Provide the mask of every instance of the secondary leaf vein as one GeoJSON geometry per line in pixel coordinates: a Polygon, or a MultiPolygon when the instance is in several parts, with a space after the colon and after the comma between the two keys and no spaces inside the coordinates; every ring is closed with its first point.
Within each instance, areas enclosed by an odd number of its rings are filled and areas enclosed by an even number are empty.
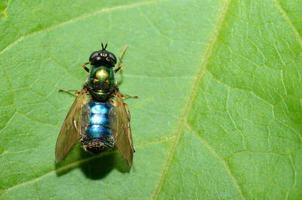
{"type": "Polygon", "coordinates": [[[64,21],[58,24],[53,25],[41,30],[33,32],[23,35],[15,40],[9,44],[4,48],[0,51],[0,55],[12,48],[20,42],[26,39],[34,36],[40,33],[53,30],[71,23],[87,18],[101,14],[106,13],[110,13],[117,10],[130,9],[137,7],[138,7],[155,3],[157,1],[146,1],[142,2],[139,2],[127,5],[116,6],[109,8],[103,8],[91,13],[86,14],[78,16],[79,17],[72,18],[66,21],[64,21]]]}
{"type": "Polygon", "coordinates": [[[214,148],[212,148],[210,144],[195,131],[193,129],[190,125],[186,123],[186,126],[193,134],[197,136],[201,142],[218,161],[221,162],[221,163],[225,169],[227,173],[231,179],[235,187],[238,191],[243,200],[244,199],[246,198],[243,195],[242,189],[238,183],[237,179],[233,174],[229,166],[226,161],[222,157],[218,155],[214,148]]]}
{"type": "Polygon", "coordinates": [[[288,24],[292,29],[295,34],[296,35],[300,45],[302,46],[302,37],[295,26],[294,25],[286,12],[280,4],[278,0],[273,0],[275,6],[279,11],[281,15],[288,24]]]}

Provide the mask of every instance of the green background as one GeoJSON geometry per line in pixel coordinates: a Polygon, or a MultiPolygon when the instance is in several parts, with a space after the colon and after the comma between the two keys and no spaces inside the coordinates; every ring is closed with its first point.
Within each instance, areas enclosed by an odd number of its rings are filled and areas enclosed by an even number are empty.
{"type": "Polygon", "coordinates": [[[87,1],[73,0],[58,1],[18,0],[0,2],[0,195],[2,199],[190,199],[216,200],[220,199],[241,200],[302,200],[302,124],[302,0],[147,0],[107,1],[91,0],[87,1]],[[65,116],[73,100],[71,96],[58,93],[58,89],[80,89],[87,75],[79,66],[86,61],[91,52],[100,48],[100,43],[109,41],[109,50],[118,54],[124,45],[128,44],[129,48],[125,58],[124,83],[120,88],[123,93],[140,96],[139,100],[128,100],[132,118],[132,127],[135,147],[134,166],[129,174],[119,168],[119,162],[111,159],[112,154],[90,157],[80,155],[78,146],[61,166],[54,166],[54,151],[56,139],[65,116]]]}

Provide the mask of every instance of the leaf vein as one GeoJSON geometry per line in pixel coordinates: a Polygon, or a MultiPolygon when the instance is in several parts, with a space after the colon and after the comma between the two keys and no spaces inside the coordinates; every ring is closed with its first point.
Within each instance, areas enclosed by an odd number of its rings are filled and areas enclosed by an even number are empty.
{"type": "Polygon", "coordinates": [[[225,159],[224,159],[216,152],[214,148],[212,148],[210,144],[195,131],[194,131],[193,127],[186,123],[186,127],[194,134],[209,151],[220,163],[221,161],[221,163],[225,169],[227,173],[231,179],[235,187],[238,191],[243,200],[244,199],[246,198],[243,195],[242,189],[241,188],[236,178],[233,174],[230,168],[225,159]]]}
{"type": "Polygon", "coordinates": [[[197,90],[198,86],[202,79],[206,71],[206,68],[213,51],[213,49],[218,40],[219,33],[220,33],[225,21],[228,11],[230,7],[231,0],[224,0],[223,5],[215,27],[211,37],[209,39],[207,48],[205,52],[202,56],[203,62],[199,71],[192,85],[192,95],[188,99],[183,112],[182,116],[179,120],[179,126],[176,131],[175,135],[176,135],[175,139],[172,143],[172,145],[167,157],[166,163],[165,163],[158,183],[155,187],[155,189],[150,199],[158,199],[159,195],[171,165],[176,151],[177,146],[183,134],[183,130],[185,126],[187,117],[193,106],[193,103],[197,95],[197,90]]]}
{"type": "MultiPolygon", "coordinates": [[[[34,183],[40,180],[45,177],[50,175],[54,173],[59,173],[66,170],[74,168],[80,165],[95,159],[102,157],[111,153],[113,152],[104,152],[104,153],[94,156],[84,159],[77,160],[73,162],[61,167],[57,169],[53,169],[45,173],[31,179],[17,184],[7,188],[3,190],[3,195],[9,191],[10,191],[16,188],[24,186],[29,184],[34,183]]],[[[146,146],[159,144],[168,142],[173,139],[174,139],[175,136],[171,136],[167,137],[163,137],[158,140],[148,141],[150,142],[138,144],[137,146],[138,150],[140,148],[145,148],[146,146]]],[[[10,152],[13,153],[20,153],[21,151],[19,152],[10,152]]],[[[7,151],[5,154],[8,153],[7,151]]]]}
{"type": "Polygon", "coordinates": [[[281,15],[288,24],[291,27],[299,42],[300,46],[302,46],[302,37],[295,26],[294,25],[289,17],[287,13],[284,9],[280,4],[278,0],[273,0],[275,6],[279,11],[281,15]]]}

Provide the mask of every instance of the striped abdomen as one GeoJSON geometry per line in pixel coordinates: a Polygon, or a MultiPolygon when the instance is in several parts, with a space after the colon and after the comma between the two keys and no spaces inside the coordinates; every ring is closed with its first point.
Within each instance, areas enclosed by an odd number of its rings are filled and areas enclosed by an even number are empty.
{"type": "Polygon", "coordinates": [[[114,142],[112,132],[110,128],[110,124],[109,113],[112,107],[112,105],[108,103],[104,103],[95,101],[90,101],[86,106],[85,111],[83,114],[83,118],[85,122],[85,126],[82,127],[82,139],[81,141],[85,150],[95,153],[97,153],[114,147],[114,142]]]}

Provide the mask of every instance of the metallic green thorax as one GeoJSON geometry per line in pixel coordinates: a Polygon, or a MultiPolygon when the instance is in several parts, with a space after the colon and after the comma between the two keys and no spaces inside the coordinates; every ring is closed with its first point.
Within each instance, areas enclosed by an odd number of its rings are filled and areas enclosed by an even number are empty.
{"type": "Polygon", "coordinates": [[[87,85],[90,89],[90,90],[93,94],[91,95],[93,96],[97,99],[102,101],[106,101],[106,99],[108,99],[112,92],[115,88],[115,83],[114,72],[113,68],[104,66],[100,66],[96,67],[97,66],[91,66],[90,72],[88,80],[87,85]]]}
{"type": "Polygon", "coordinates": [[[96,78],[97,71],[98,73],[101,70],[105,70],[109,75],[108,79],[111,84],[113,85],[115,84],[114,73],[113,68],[110,67],[109,69],[109,67],[101,66],[98,67],[92,66],[90,71],[89,78],[89,79],[94,80],[92,79],[96,78]]]}

